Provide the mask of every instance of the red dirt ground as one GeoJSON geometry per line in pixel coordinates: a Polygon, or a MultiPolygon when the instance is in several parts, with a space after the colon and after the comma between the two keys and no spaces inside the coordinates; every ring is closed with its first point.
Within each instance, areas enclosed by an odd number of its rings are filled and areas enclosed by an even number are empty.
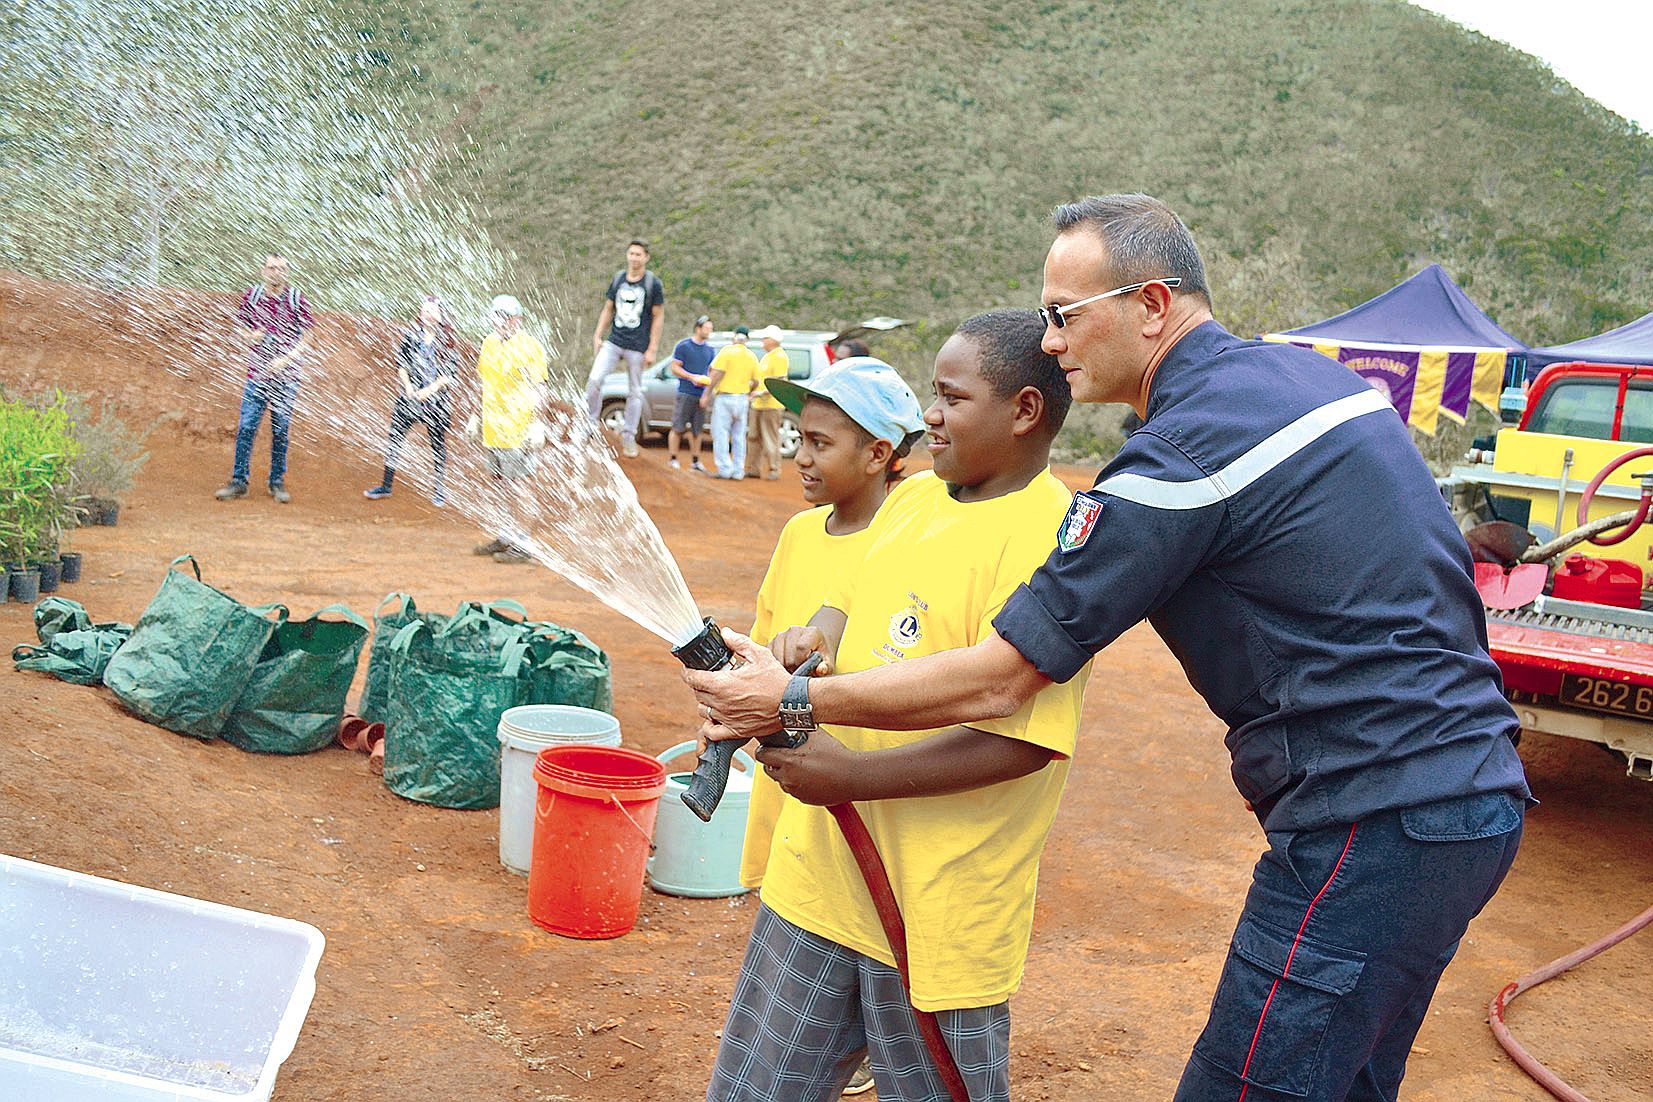
{"type": "MultiPolygon", "coordinates": [[[[356,755],[335,748],[297,759],[258,756],[173,735],[122,713],[109,694],[10,669],[0,673],[0,850],[32,860],[305,920],[327,934],[316,1000],[275,1093],[278,1100],[677,1099],[700,1098],[756,900],[682,900],[645,891],[637,929],[619,940],[587,943],[543,933],[525,918],[525,882],[497,865],[497,813],[438,810],[392,796],[356,755]]],[[[653,753],[693,734],[693,705],[664,644],[546,571],[472,557],[477,531],[407,494],[377,505],[359,496],[377,473],[377,456],[336,456],[310,439],[296,441],[286,508],[259,493],[227,505],[210,496],[228,472],[234,403],[199,385],[222,356],[223,297],[150,294],[130,314],[100,293],[0,274],[0,386],[53,384],[108,396],[127,417],[152,428],[150,461],[115,527],[79,530],[72,545],[86,555],[86,579],[64,591],[101,619],[136,619],[174,554],[195,553],[209,582],[249,602],[284,601],[299,615],[337,600],[368,612],[387,591],[410,590],[424,608],[447,610],[463,598],[517,598],[537,616],[583,629],[610,652],[625,744],[653,753]],[[127,317],[136,317],[161,343],[133,342],[127,317]]],[[[1068,793],[1046,852],[1031,958],[1014,1010],[1012,1075],[1018,1099],[1166,1099],[1203,1019],[1261,836],[1229,782],[1221,733],[1154,634],[1138,627],[1097,661],[1068,793]]],[[[1531,736],[1523,748],[1540,806],[1508,883],[1469,933],[1418,1040],[1403,1097],[1420,1102],[1546,1098],[1497,1048],[1484,1022],[1487,1001],[1502,984],[1610,930],[1653,902],[1653,791],[1591,745],[1531,736]]],[[[1653,933],[1626,943],[1516,1003],[1511,1025],[1532,1051],[1598,1102],[1653,1098],[1653,933]]],[[[726,484],[667,471],[661,448],[647,448],[628,468],[705,612],[743,628],[778,528],[800,504],[794,482],[726,484]]],[[[325,319],[337,349],[309,386],[377,387],[370,364],[384,331],[325,319]]],[[[0,640],[33,640],[27,607],[0,605],[0,640]]]]}

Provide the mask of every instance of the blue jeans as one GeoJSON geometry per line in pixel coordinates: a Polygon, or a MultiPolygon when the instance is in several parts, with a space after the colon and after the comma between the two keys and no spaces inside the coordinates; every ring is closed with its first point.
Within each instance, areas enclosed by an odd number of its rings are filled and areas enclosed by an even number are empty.
{"type": "Polygon", "coordinates": [[[744,479],[749,405],[749,397],[742,394],[714,394],[711,407],[711,429],[716,473],[720,478],[744,479]]]}
{"type": "Polygon", "coordinates": [[[265,410],[269,410],[271,441],[271,462],[269,480],[271,485],[282,483],[285,475],[290,423],[299,388],[299,380],[295,378],[268,379],[255,377],[248,379],[243,393],[236,438],[232,482],[245,486],[250,480],[250,463],[253,444],[265,410]]]}
{"type": "Polygon", "coordinates": [[[1395,1102],[1410,1048],[1441,976],[1471,920],[1494,894],[1513,861],[1522,832],[1524,806],[1518,797],[1494,794],[1456,798],[1314,831],[1274,832],[1257,866],[1205,1027],[1178,1086],[1177,1102],[1395,1102]]]}

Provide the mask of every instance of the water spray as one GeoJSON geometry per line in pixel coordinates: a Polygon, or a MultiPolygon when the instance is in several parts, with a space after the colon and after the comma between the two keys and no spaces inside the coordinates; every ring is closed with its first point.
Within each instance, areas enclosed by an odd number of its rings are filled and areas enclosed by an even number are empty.
{"type": "MultiPolygon", "coordinates": [[[[742,743],[741,739],[711,740],[700,756],[688,788],[681,797],[686,806],[703,822],[709,822],[722,798],[728,781],[733,755],[742,743]]],[[[687,668],[711,672],[733,668],[738,664],[738,659],[723,641],[719,625],[710,617],[705,617],[701,631],[692,640],[673,649],[672,654],[687,668]]],[[[764,746],[775,748],[795,748],[807,741],[807,734],[783,730],[757,740],[764,746]]],[[[798,670],[807,674],[819,660],[819,655],[814,655],[798,670]]]]}

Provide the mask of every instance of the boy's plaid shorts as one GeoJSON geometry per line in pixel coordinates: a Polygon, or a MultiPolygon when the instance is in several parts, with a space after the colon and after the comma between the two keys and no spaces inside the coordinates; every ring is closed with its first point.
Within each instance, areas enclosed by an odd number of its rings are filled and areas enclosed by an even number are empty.
{"type": "MultiPolygon", "coordinates": [[[[761,905],[732,1000],[707,1096],[709,1102],[834,1102],[864,1055],[869,1054],[881,1102],[948,1102],[948,1095],[928,1055],[895,969],[795,926],[761,905]]],[[[938,1021],[974,1102],[1006,1102],[1009,1098],[1009,1003],[937,1013],[938,1021]]]]}

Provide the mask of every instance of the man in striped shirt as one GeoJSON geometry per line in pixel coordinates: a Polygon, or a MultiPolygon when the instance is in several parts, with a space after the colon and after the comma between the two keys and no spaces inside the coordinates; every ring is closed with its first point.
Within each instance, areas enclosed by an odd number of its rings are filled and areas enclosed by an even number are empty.
{"type": "Polygon", "coordinates": [[[247,369],[238,422],[231,480],[214,495],[221,501],[246,497],[250,475],[251,455],[259,425],[268,409],[271,439],[271,462],[268,480],[269,492],[279,504],[291,501],[285,482],[290,422],[300,386],[300,369],[309,345],[309,336],[315,320],[303,295],[289,283],[288,259],[278,254],[269,254],[262,265],[262,280],[243,293],[236,312],[237,334],[248,346],[247,369]]]}

